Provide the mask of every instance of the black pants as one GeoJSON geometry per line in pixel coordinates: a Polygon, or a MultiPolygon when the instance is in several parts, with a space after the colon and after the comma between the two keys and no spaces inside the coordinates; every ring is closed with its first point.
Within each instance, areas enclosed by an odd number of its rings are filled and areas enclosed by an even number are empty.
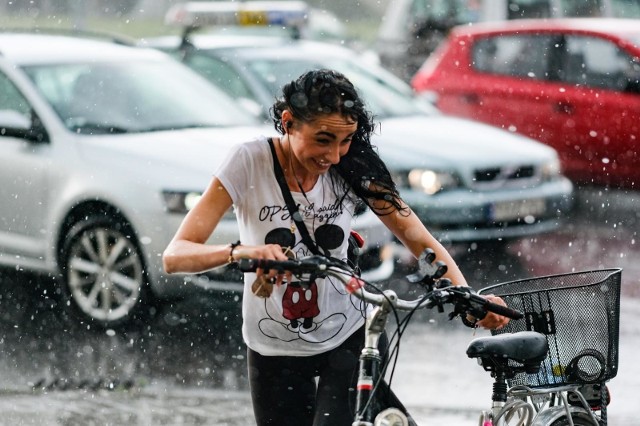
{"type": "MultiPolygon", "coordinates": [[[[359,356],[364,344],[364,327],[353,334],[340,346],[330,351],[309,357],[263,356],[249,349],[248,355],[249,378],[254,412],[258,426],[350,426],[353,421],[353,414],[355,410],[355,393],[359,356]]],[[[381,353],[386,350],[387,340],[384,334],[380,342],[381,353]]]]}

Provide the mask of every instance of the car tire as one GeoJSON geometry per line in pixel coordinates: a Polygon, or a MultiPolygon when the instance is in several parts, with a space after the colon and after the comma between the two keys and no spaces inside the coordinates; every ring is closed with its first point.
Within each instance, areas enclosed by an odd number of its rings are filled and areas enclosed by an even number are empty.
{"type": "Polygon", "coordinates": [[[62,294],[71,319],[103,328],[114,328],[132,324],[142,317],[144,307],[149,300],[149,288],[143,253],[140,249],[131,226],[122,220],[105,217],[89,217],[75,224],[66,236],[60,260],[62,294]]]}

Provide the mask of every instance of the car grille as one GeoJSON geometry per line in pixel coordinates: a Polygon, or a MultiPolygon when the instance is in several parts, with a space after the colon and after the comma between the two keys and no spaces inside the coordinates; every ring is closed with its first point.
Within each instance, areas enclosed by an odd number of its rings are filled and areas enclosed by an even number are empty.
{"type": "Polygon", "coordinates": [[[473,174],[473,186],[479,188],[488,188],[505,187],[518,185],[537,177],[536,174],[536,167],[532,165],[522,165],[518,166],[495,167],[480,169],[476,169],[473,174]]]}

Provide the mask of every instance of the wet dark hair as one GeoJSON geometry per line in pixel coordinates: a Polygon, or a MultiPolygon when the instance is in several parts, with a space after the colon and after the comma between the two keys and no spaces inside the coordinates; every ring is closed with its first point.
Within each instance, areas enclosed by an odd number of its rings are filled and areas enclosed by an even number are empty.
{"type": "MultiPolygon", "coordinates": [[[[306,72],[297,79],[283,86],[281,98],[277,99],[270,111],[276,131],[284,136],[285,130],[282,121],[283,110],[289,110],[295,119],[304,122],[310,122],[323,115],[338,113],[357,122],[357,129],[353,136],[348,153],[341,158],[339,163],[331,167],[330,172],[337,173],[345,184],[352,189],[353,193],[379,215],[387,214],[397,210],[402,211],[406,209],[401,202],[397,188],[391,177],[390,172],[371,143],[370,139],[375,127],[372,114],[368,111],[352,83],[342,74],[333,70],[321,69],[306,72]],[[371,199],[386,201],[384,209],[372,208],[371,199]]],[[[344,188],[342,192],[347,193],[348,188],[344,188]]]]}

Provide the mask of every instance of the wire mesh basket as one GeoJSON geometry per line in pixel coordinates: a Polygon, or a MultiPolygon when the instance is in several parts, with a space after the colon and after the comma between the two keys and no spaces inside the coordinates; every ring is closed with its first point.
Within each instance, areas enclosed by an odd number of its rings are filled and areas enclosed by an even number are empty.
{"type": "Polygon", "coordinates": [[[511,320],[505,328],[491,332],[495,335],[528,330],[539,332],[546,336],[549,348],[548,357],[544,360],[538,373],[534,374],[518,373],[508,380],[510,386],[521,385],[536,387],[560,386],[568,384],[603,383],[616,376],[618,368],[618,351],[621,269],[604,269],[532,278],[498,284],[480,290],[479,294],[492,294],[502,297],[508,306],[524,313],[524,318],[520,320],[511,320]]]}

